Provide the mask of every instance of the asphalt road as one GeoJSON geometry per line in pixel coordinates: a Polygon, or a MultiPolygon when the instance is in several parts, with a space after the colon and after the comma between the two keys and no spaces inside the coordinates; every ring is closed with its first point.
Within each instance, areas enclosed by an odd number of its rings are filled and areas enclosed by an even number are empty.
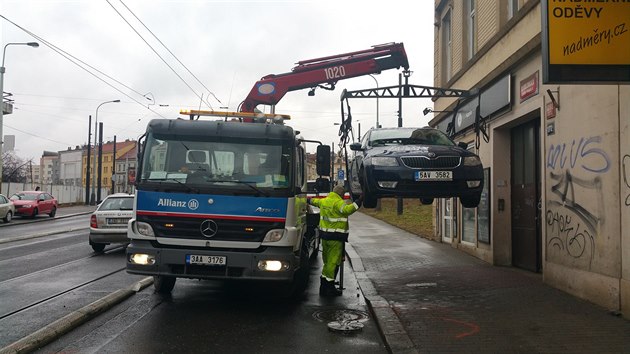
{"type": "MultiPolygon", "coordinates": [[[[222,282],[179,279],[171,296],[165,297],[154,293],[152,286],[144,289],[41,348],[39,352],[117,353],[192,352],[231,352],[310,353],[335,352],[387,353],[375,323],[370,315],[351,268],[347,265],[344,279],[346,290],[342,298],[322,299],[318,295],[320,259],[311,267],[311,283],[303,297],[297,301],[281,300],[270,286],[249,283],[226,284],[222,282]],[[362,324],[363,328],[355,332],[342,333],[329,331],[328,322],[348,319],[362,324]]],[[[0,349],[23,337],[120,289],[127,288],[145,277],[128,275],[124,270],[124,253],[120,247],[112,247],[103,255],[94,254],[87,242],[87,215],[51,220],[2,228],[0,232],[10,230],[12,235],[1,235],[0,240],[19,235],[41,235],[52,229],[59,233],[0,244],[0,323],[0,349]]]]}

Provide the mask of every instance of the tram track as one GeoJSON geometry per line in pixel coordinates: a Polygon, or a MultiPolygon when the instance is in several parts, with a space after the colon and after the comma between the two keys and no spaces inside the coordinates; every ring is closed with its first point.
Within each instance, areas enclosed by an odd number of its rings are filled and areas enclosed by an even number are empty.
{"type": "MultiPolygon", "coordinates": [[[[106,250],[104,253],[100,254],[95,253],[85,257],[80,258],[67,262],[50,267],[36,271],[6,280],[0,281],[0,286],[6,283],[18,280],[56,269],[66,266],[93,258],[116,252],[122,250],[127,246],[124,245],[118,245],[106,250]]],[[[37,252],[40,253],[45,253],[49,251],[47,251],[37,252]]]]}
{"type": "MultiPolygon", "coordinates": [[[[83,263],[91,259],[119,251],[125,248],[125,245],[117,245],[103,252],[105,254],[94,254],[67,262],[59,264],[43,269],[9,279],[0,282],[0,289],[16,288],[21,284],[28,283],[29,278],[45,277],[47,273],[53,273],[63,271],[64,268],[79,267],[83,263]],[[11,283],[17,284],[15,287],[11,283]]],[[[42,298],[35,300],[4,313],[0,315],[0,321],[28,310],[34,307],[59,298],[64,295],[98,282],[123,271],[127,268],[123,265],[98,276],[90,278],[53,293],[42,298]]]]}

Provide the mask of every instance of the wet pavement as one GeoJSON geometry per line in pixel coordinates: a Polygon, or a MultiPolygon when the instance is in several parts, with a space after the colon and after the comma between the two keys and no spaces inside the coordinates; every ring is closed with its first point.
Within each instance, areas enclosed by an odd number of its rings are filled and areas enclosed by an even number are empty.
{"type": "MultiPolygon", "coordinates": [[[[447,245],[421,238],[361,213],[355,213],[350,218],[351,227],[350,240],[346,250],[357,279],[388,348],[392,353],[432,353],[465,352],[498,353],[512,352],[523,353],[630,353],[630,322],[605,309],[543,284],[541,275],[513,268],[493,266],[447,245]]],[[[73,206],[59,209],[57,217],[91,213],[95,206],[73,206]]]]}
{"type": "Polygon", "coordinates": [[[350,218],[351,229],[348,252],[364,294],[377,318],[387,343],[393,353],[443,353],[447,352],[520,353],[630,353],[630,322],[605,309],[543,284],[541,275],[507,267],[493,266],[445,244],[427,240],[360,213],[355,213],[350,218]]]}

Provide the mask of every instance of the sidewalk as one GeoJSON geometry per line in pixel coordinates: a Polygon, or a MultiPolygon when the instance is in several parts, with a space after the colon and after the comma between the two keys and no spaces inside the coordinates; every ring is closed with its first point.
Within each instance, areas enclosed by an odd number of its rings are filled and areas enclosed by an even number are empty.
{"type": "Polygon", "coordinates": [[[365,296],[368,301],[388,345],[393,353],[442,353],[446,352],[517,353],[630,353],[630,321],[610,314],[608,310],[584,301],[543,284],[541,275],[519,270],[515,268],[493,266],[455,249],[448,245],[427,240],[394,227],[361,213],[355,213],[350,218],[351,231],[347,251],[365,296]]]}

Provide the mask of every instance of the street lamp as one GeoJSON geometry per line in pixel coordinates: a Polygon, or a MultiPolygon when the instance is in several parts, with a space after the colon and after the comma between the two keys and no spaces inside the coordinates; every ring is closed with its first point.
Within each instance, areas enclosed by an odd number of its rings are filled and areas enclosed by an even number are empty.
{"type": "Polygon", "coordinates": [[[95,205],[96,199],[95,201],[96,171],[96,158],[97,154],[96,147],[97,138],[98,116],[98,111],[101,106],[108,103],[119,103],[121,100],[114,100],[108,101],[102,103],[97,106],[96,111],[95,117],[94,136],[94,143],[95,147],[94,152],[94,164],[92,180],[91,197],[91,205],[95,205]]]}
{"type": "MultiPolygon", "coordinates": [[[[4,104],[4,100],[3,81],[5,70],[4,64],[5,60],[5,55],[7,47],[11,45],[26,45],[35,48],[39,47],[39,44],[36,42],[26,42],[22,43],[9,43],[4,46],[2,59],[2,63],[0,67],[0,96],[1,94],[0,103],[0,157],[3,150],[3,126],[4,104]]],[[[0,160],[0,192],[1,194],[2,180],[2,163],[0,160]]]]}
{"type": "MultiPolygon", "coordinates": [[[[377,91],[376,100],[376,127],[377,129],[380,128],[379,119],[379,98],[378,93],[377,91]]],[[[373,78],[376,84],[377,90],[379,89],[379,84],[376,78],[371,74],[368,75],[373,78]]]]}

